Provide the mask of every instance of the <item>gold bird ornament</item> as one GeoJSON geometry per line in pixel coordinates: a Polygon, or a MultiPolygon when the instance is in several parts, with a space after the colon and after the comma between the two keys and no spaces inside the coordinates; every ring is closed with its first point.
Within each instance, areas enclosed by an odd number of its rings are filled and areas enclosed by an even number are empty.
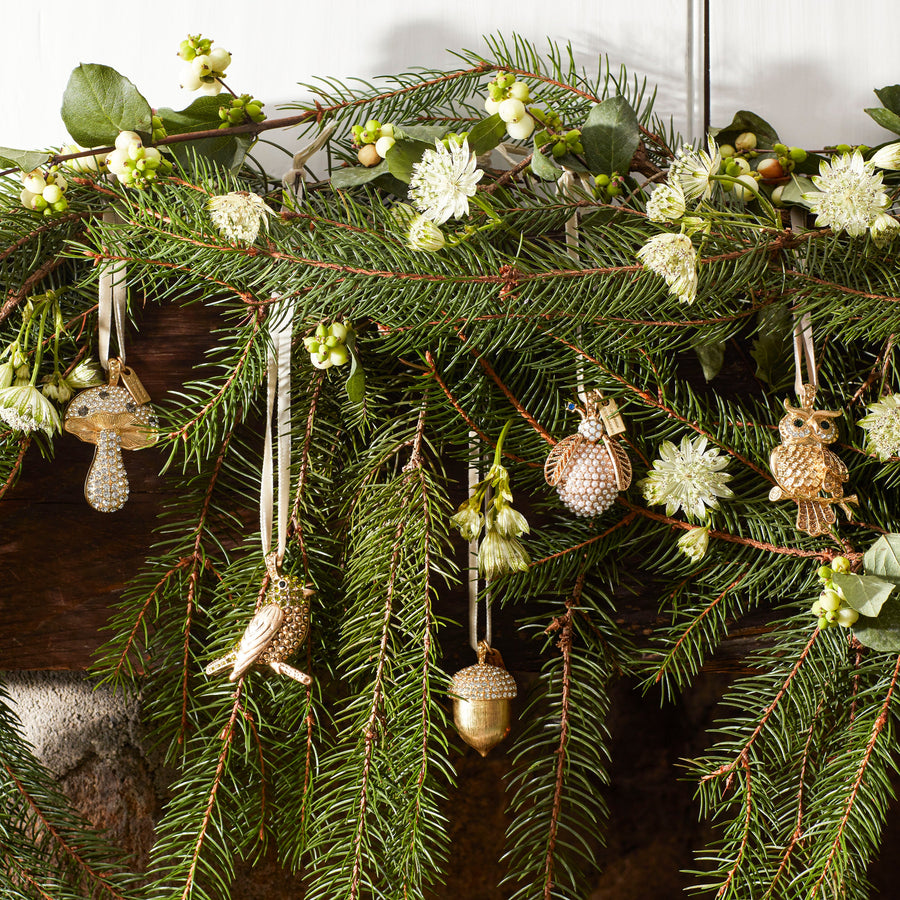
{"type": "Polygon", "coordinates": [[[798,505],[796,528],[813,536],[829,533],[836,519],[834,505],[840,506],[849,518],[853,516],[848,504],[858,502],[856,495],[844,496],[843,483],[848,480],[848,469],[841,459],[826,447],[837,439],[836,419],[842,415],[841,411],[815,410],[813,406],[817,389],[814,385],[803,384],[800,393],[800,408],[795,407],[784,401],[787,413],[778,424],[782,442],[771,451],[770,466],[777,483],[769,493],[769,500],[793,499],[798,505]]]}
{"type": "Polygon", "coordinates": [[[85,498],[94,509],[103,512],[113,512],[122,508],[129,496],[130,488],[122,456],[122,450],[135,450],[147,448],[156,442],[157,417],[149,404],[149,396],[135,374],[118,359],[109,359],[109,384],[90,388],[79,393],[71,400],[66,410],[64,422],[65,430],[77,436],[80,440],[96,445],[93,461],[87,474],[84,489],[85,498]],[[125,386],[117,384],[121,377],[125,386]]]}
{"type": "Polygon", "coordinates": [[[206,666],[206,675],[215,675],[230,668],[229,680],[235,681],[244,675],[253,665],[270,668],[277,673],[308,685],[313,681],[310,676],[288,664],[287,660],[297,652],[308,634],[310,619],[309,598],[315,593],[296,577],[282,573],[276,559],[276,552],[266,555],[266,567],[270,581],[266,594],[266,603],[255,613],[238,644],[229,652],[206,666]]]}

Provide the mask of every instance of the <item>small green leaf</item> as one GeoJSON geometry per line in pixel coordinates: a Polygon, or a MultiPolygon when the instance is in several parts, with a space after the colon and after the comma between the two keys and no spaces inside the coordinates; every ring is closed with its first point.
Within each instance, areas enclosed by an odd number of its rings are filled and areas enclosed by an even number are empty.
{"type": "Polygon", "coordinates": [[[49,160],[50,154],[45,152],[21,150],[4,147],[0,147],[0,165],[7,167],[14,166],[19,168],[25,172],[29,172],[42,165],[49,160]]]}
{"type": "Polygon", "coordinates": [[[554,181],[559,178],[561,171],[560,167],[550,158],[542,153],[540,148],[552,141],[551,135],[545,130],[534,133],[533,142],[533,153],[530,168],[535,175],[543,180],[554,181]]]}
{"type": "Polygon", "coordinates": [[[874,92],[884,106],[890,111],[894,113],[900,114],[900,85],[890,85],[879,89],[875,89],[874,92]]]}
{"type": "Polygon", "coordinates": [[[496,113],[478,122],[470,129],[468,136],[469,149],[477,155],[489,152],[499,145],[506,133],[506,123],[496,113]]]}
{"type": "Polygon", "coordinates": [[[782,202],[786,204],[800,205],[809,208],[809,202],[803,199],[802,194],[806,192],[816,191],[817,189],[811,180],[802,176],[792,175],[791,181],[785,184],[782,194],[782,202]]]}
{"type": "Polygon", "coordinates": [[[726,342],[722,340],[705,340],[701,339],[691,344],[701,364],[705,380],[709,382],[719,374],[723,365],[726,342]]]}
{"type": "Polygon", "coordinates": [[[334,189],[348,189],[370,183],[382,175],[388,174],[388,163],[383,159],[378,165],[372,167],[352,166],[337,169],[332,173],[331,182],[334,189]]]}
{"type": "Polygon", "coordinates": [[[412,167],[421,160],[425,150],[434,149],[433,144],[415,140],[398,140],[388,151],[385,160],[390,174],[399,180],[408,184],[412,173],[412,167]]]}
{"type": "Polygon", "coordinates": [[[896,586],[896,584],[873,575],[862,575],[834,573],[833,582],[842,592],[846,603],[861,614],[870,617],[878,616],[884,604],[896,586]]]}
{"type": "Polygon", "coordinates": [[[718,143],[731,143],[740,133],[751,132],[757,135],[758,147],[770,148],[779,141],[776,131],[768,122],[753,112],[746,110],[739,110],[734,116],[731,123],[723,128],[710,128],[710,134],[717,139],[718,143]]]}
{"type": "Polygon", "coordinates": [[[783,364],[792,345],[792,325],[790,311],[786,303],[774,303],[758,311],[757,326],[759,337],[754,340],[750,353],[756,364],[756,377],[770,385],[774,385],[774,373],[784,370],[783,364]]]}
{"type": "MultiPolygon", "coordinates": [[[[395,127],[394,135],[397,140],[405,138],[426,143],[433,148],[435,140],[441,140],[448,132],[447,126],[427,125],[404,125],[395,127]]],[[[471,148],[471,132],[470,134],[469,143],[471,148]]]]}
{"type": "Polygon", "coordinates": [[[864,111],[878,124],[882,127],[896,134],[900,134],[900,115],[888,109],[880,108],[866,108],[864,111]]]}
{"type": "MultiPolygon", "coordinates": [[[[196,141],[169,145],[172,152],[181,165],[188,165],[192,154],[196,154],[232,171],[239,169],[255,139],[252,135],[224,135],[196,141]]],[[[222,122],[218,113],[219,107],[231,107],[230,95],[202,96],[182,110],[178,111],[168,108],[159,109],[158,113],[168,134],[183,134],[218,129],[222,122]]]]}
{"type": "Polygon", "coordinates": [[[900,585],[900,534],[888,534],[880,537],[865,553],[863,559],[864,572],[868,575],[874,575],[900,585]]]}
{"type": "Polygon", "coordinates": [[[609,97],[592,108],[582,129],[582,142],[589,169],[592,173],[612,175],[613,171],[626,176],[630,170],[631,162],[640,142],[640,127],[636,114],[623,96],[609,97]]]}
{"type": "Polygon", "coordinates": [[[900,603],[896,599],[884,605],[877,619],[861,616],[853,627],[854,636],[864,645],[876,651],[900,652],[900,603]]]}
{"type": "Polygon", "coordinates": [[[351,361],[350,371],[346,383],[346,389],[349,400],[354,403],[362,403],[365,398],[365,374],[357,352],[355,335],[352,331],[348,333],[346,345],[350,353],[351,361]]]}
{"type": "Polygon", "coordinates": [[[128,130],[149,133],[151,129],[151,107],[132,82],[113,68],[98,64],[82,64],[73,70],[63,96],[61,115],[68,131],[75,141],[86,147],[111,145],[121,131],[128,130]]]}

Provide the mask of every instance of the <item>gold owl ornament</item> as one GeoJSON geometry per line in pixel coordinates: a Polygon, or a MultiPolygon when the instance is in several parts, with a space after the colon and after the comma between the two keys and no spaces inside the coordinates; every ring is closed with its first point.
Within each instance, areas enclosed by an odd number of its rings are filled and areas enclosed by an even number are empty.
{"type": "Polygon", "coordinates": [[[856,495],[844,496],[843,482],[848,481],[848,470],[843,461],[826,447],[837,439],[837,429],[834,420],[841,415],[841,411],[813,410],[817,387],[804,383],[800,392],[800,408],[793,407],[785,399],[784,404],[787,413],[778,424],[782,442],[773,449],[770,458],[770,467],[777,483],[769,493],[769,500],[793,499],[798,505],[796,528],[813,536],[829,533],[836,517],[833,505],[839,505],[850,519],[853,513],[847,504],[858,502],[856,495]],[[819,496],[822,491],[828,496],[819,496]]]}
{"type": "Polygon", "coordinates": [[[252,666],[269,667],[278,674],[289,677],[306,685],[312,684],[310,676],[285,662],[301,647],[308,631],[310,620],[309,598],[315,592],[303,585],[299,578],[282,573],[276,562],[276,552],[266,555],[266,565],[269,577],[269,585],[266,595],[266,604],[257,611],[247,626],[239,643],[228,653],[206,666],[205,673],[212,676],[231,668],[230,681],[236,681],[252,666]]]}

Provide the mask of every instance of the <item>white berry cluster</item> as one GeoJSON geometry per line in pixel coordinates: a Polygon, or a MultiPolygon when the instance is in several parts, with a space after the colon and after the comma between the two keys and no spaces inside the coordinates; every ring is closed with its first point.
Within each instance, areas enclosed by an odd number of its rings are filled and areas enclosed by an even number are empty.
{"type": "Polygon", "coordinates": [[[200,35],[188,36],[180,45],[178,54],[185,62],[181,77],[181,87],[191,91],[200,90],[209,95],[217,95],[222,89],[221,79],[232,60],[231,53],[221,48],[213,48],[211,40],[205,39],[200,35]]]}
{"type": "Polygon", "coordinates": [[[524,104],[531,99],[528,84],[516,79],[515,75],[500,71],[488,85],[488,96],[485,101],[485,109],[491,115],[497,113],[506,124],[507,135],[515,140],[524,140],[531,136],[536,123],[524,104]]]}
{"type": "Polygon", "coordinates": [[[359,162],[366,167],[371,167],[376,165],[384,159],[391,148],[396,143],[393,124],[389,123],[382,124],[378,120],[370,119],[362,125],[358,124],[353,126],[351,130],[354,144],[359,148],[357,156],[359,162]]]}
{"type": "Polygon", "coordinates": [[[818,620],[817,624],[820,629],[825,629],[838,626],[848,628],[855,624],[859,617],[859,613],[847,604],[841,590],[832,580],[834,573],[845,574],[850,573],[850,562],[846,557],[836,556],[832,561],[830,566],[823,566],[819,568],[818,575],[823,584],[823,590],[818,599],[812,604],[811,612],[818,620]]]}
{"type": "Polygon", "coordinates": [[[105,163],[110,172],[115,175],[120,183],[141,189],[148,187],[157,177],[159,173],[166,174],[171,171],[172,165],[163,158],[159,150],[153,147],[144,147],[140,135],[131,131],[123,131],[116,138],[114,150],[107,156],[105,163]]]}
{"type": "Polygon", "coordinates": [[[312,365],[319,369],[325,369],[346,364],[350,358],[349,351],[346,345],[348,339],[353,337],[353,329],[347,322],[341,323],[335,322],[330,325],[318,324],[314,336],[304,337],[304,344],[310,355],[312,365]]]}
{"type": "Polygon", "coordinates": [[[68,185],[65,178],[57,166],[53,166],[47,173],[37,170],[22,175],[23,188],[20,194],[20,199],[23,206],[48,217],[65,212],[68,208],[68,202],[64,195],[68,185]]]}

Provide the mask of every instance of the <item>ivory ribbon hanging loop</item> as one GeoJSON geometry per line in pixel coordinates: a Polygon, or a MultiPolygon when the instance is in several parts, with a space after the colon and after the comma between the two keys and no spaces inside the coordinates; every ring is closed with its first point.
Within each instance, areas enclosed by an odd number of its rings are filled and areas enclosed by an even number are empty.
{"type": "MultiPolygon", "coordinates": [[[[479,597],[478,582],[479,578],[477,558],[478,554],[478,540],[469,541],[468,597],[469,601],[469,633],[470,645],[477,654],[479,649],[478,628],[478,617],[479,597]]],[[[492,637],[490,598],[486,583],[485,588],[485,629],[484,640],[489,647],[492,637]]],[[[470,495],[480,480],[480,473],[476,465],[470,463],[468,471],[470,495]]],[[[487,487],[487,500],[490,501],[491,488],[487,487]]]]}
{"type": "MultiPolygon", "coordinates": [[[[114,322],[119,359],[124,366],[126,356],[125,349],[125,313],[127,301],[127,286],[126,267],[124,262],[110,260],[101,267],[99,278],[98,311],[99,355],[101,364],[105,370],[109,370],[109,352],[112,327],[114,322]]],[[[105,224],[118,224],[122,222],[114,208],[108,207],[103,211],[102,219],[105,224]]]]}
{"type": "MultiPolygon", "coordinates": [[[[808,384],[814,389],[818,389],[818,383],[811,317],[808,312],[799,317],[795,316],[793,334],[793,343],[795,367],[795,393],[799,399],[802,395],[804,384],[808,384]],[[805,358],[806,378],[803,377],[804,360],[805,358]]],[[[792,230],[796,233],[801,233],[805,230],[805,213],[795,208],[791,208],[791,220],[792,230]]],[[[802,272],[805,268],[803,261],[798,254],[798,265],[802,272]]]]}
{"type": "Polygon", "coordinates": [[[274,474],[272,440],[273,413],[277,401],[276,440],[278,451],[277,471],[278,487],[278,509],[276,567],[283,563],[286,546],[290,493],[291,419],[291,337],[294,306],[292,301],[282,301],[273,305],[269,322],[270,347],[267,364],[267,412],[260,495],[260,528],[263,551],[265,556],[271,551],[274,511],[274,474]]]}

